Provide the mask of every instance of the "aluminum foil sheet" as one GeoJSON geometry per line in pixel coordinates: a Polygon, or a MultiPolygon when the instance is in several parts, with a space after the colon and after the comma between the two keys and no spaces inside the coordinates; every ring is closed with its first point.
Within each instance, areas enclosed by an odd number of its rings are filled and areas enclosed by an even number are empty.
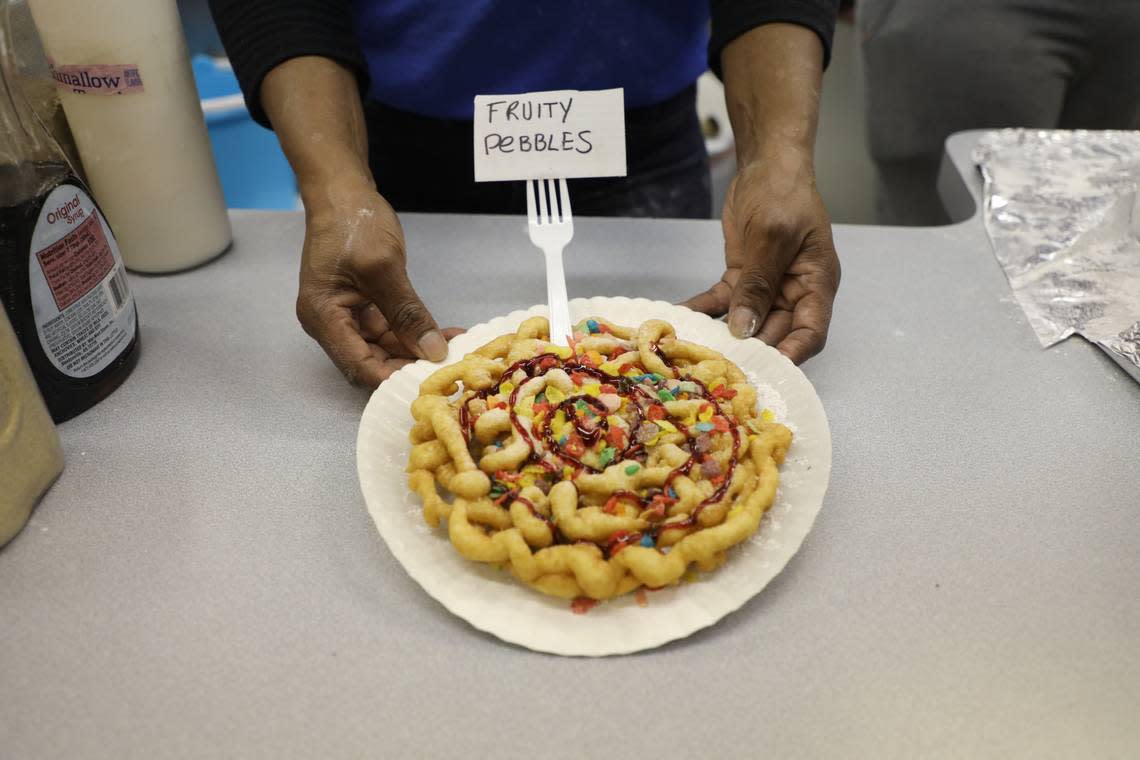
{"type": "Polygon", "coordinates": [[[983,221],[1013,292],[1043,346],[1048,347],[1076,333],[1100,346],[1140,383],[1140,132],[1036,130],[1012,129],[985,133],[972,156],[982,171],[985,182],[983,221]]]}

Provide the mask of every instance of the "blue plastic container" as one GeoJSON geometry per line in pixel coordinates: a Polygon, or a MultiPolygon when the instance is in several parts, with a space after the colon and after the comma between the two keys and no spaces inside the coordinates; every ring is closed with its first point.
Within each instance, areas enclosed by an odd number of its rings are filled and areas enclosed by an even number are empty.
{"type": "Polygon", "coordinates": [[[191,62],[226,203],[231,208],[278,209],[300,209],[295,177],[273,133],[252,121],[242,98],[239,86],[228,61],[198,54],[191,62]]]}

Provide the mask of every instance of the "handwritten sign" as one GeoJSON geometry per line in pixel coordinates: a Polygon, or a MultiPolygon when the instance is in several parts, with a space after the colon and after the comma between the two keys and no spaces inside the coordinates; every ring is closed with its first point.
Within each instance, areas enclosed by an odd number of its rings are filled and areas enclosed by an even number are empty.
{"type": "Polygon", "coordinates": [[[596,91],[563,90],[509,95],[478,95],[474,103],[474,128],[475,178],[477,182],[532,179],[626,176],[626,162],[623,89],[596,91]]]}

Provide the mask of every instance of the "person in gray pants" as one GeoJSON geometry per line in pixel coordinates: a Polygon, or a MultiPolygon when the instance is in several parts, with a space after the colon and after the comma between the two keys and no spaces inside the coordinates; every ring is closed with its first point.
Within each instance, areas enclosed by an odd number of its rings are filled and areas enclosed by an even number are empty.
{"type": "Polygon", "coordinates": [[[882,224],[935,225],[949,222],[935,187],[945,139],[958,130],[1001,127],[1115,129],[1140,129],[1140,0],[857,0],[856,13],[864,53],[870,147],[877,171],[876,210],[882,224]]]}

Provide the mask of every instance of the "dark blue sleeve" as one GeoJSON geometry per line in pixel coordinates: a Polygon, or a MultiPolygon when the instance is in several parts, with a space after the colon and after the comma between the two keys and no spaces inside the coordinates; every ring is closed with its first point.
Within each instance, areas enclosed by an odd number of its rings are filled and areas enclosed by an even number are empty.
{"type": "Polygon", "coordinates": [[[824,47],[824,67],[829,61],[840,0],[710,0],[711,24],[711,34],[709,46],[709,67],[721,77],[721,54],[725,46],[741,35],[760,25],[775,22],[785,22],[797,24],[810,29],[818,35],[824,47]]]}
{"type": "Polygon", "coordinates": [[[219,34],[233,67],[252,117],[263,126],[271,126],[259,100],[261,82],[270,70],[286,60],[301,56],[320,56],[335,60],[354,72],[362,94],[367,92],[369,81],[367,63],[353,32],[352,17],[347,0],[210,0],[209,5],[219,34]]]}

